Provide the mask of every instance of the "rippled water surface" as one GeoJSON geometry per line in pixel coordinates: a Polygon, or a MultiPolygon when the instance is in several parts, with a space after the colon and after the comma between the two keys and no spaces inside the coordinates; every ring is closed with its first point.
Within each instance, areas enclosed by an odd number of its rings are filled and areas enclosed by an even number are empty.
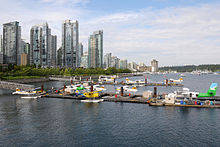
{"type": "MultiPolygon", "coordinates": [[[[0,90],[0,146],[220,146],[220,109],[196,108],[161,107],[151,107],[145,104],[116,103],[106,102],[97,104],[83,103],[71,100],[53,99],[40,99],[34,100],[20,99],[19,96],[12,96],[8,90],[0,90]]],[[[216,82],[220,85],[220,75],[187,75],[184,79],[184,85],[194,91],[206,92],[212,82],[216,82]]],[[[154,82],[158,82],[164,79],[164,75],[148,75],[149,81],[154,82]]],[[[44,83],[45,87],[59,87],[63,85],[63,82],[51,82],[44,83]]],[[[158,87],[159,92],[170,92],[176,89],[174,87],[158,87]]],[[[153,87],[140,87],[139,92],[151,89],[153,87]]],[[[170,74],[165,78],[178,78],[177,74],[170,74]]],[[[142,79],[145,77],[133,77],[131,79],[142,79]]],[[[114,87],[109,86],[109,89],[114,89],[114,87]]],[[[37,83],[38,86],[43,83],[37,83]]]]}

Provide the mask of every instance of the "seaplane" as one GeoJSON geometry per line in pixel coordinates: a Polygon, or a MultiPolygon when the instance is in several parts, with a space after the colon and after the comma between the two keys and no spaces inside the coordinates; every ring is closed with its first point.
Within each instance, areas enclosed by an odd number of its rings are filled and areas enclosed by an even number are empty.
{"type": "Polygon", "coordinates": [[[102,85],[94,85],[93,87],[95,91],[100,91],[98,92],[105,91],[106,90],[104,86],[102,85]]]}
{"type": "Polygon", "coordinates": [[[72,94],[73,93],[77,90],[84,90],[85,88],[83,85],[79,84],[78,85],[74,85],[66,86],[65,90],[64,91],[72,94]]]}
{"type": "MultiPolygon", "coordinates": [[[[137,92],[138,91],[136,87],[135,86],[131,88],[128,86],[123,86],[123,90],[126,92],[137,92]]],[[[118,92],[121,91],[121,87],[117,87],[119,88],[116,89],[118,92]]]]}
{"type": "Polygon", "coordinates": [[[24,96],[21,96],[21,98],[26,99],[34,99],[41,98],[41,95],[40,95],[36,93],[27,93],[29,94],[25,94],[24,96]]]}
{"type": "Polygon", "coordinates": [[[116,76],[99,76],[99,82],[115,82],[116,76]]]}
{"type": "Polygon", "coordinates": [[[84,96],[87,97],[83,100],[80,101],[82,102],[97,103],[104,101],[104,99],[99,98],[99,94],[98,91],[91,91],[93,92],[88,92],[84,93],[84,96]]]}
{"type": "Polygon", "coordinates": [[[207,93],[199,93],[198,95],[199,99],[201,97],[212,97],[216,95],[216,92],[218,88],[218,84],[216,83],[212,83],[209,89],[208,89],[207,93]]]}
{"type": "Polygon", "coordinates": [[[190,88],[181,88],[183,89],[179,89],[173,93],[177,96],[175,97],[184,98],[189,98],[189,97],[193,98],[197,98],[199,93],[200,92],[193,92],[188,89],[190,88]]]}
{"type": "Polygon", "coordinates": [[[41,88],[36,88],[32,90],[28,91],[24,91],[18,88],[16,88],[16,91],[11,94],[16,95],[26,95],[31,94],[44,93],[39,90],[41,88]]]}
{"type": "Polygon", "coordinates": [[[134,81],[130,80],[127,78],[126,79],[126,84],[129,85],[140,84],[141,85],[145,84],[145,81],[139,80],[134,81]]]}
{"type": "MultiPolygon", "coordinates": [[[[181,77],[177,80],[173,79],[169,79],[168,82],[171,83],[182,83],[183,82],[183,78],[181,77]]],[[[166,83],[166,80],[163,81],[166,83]]]]}

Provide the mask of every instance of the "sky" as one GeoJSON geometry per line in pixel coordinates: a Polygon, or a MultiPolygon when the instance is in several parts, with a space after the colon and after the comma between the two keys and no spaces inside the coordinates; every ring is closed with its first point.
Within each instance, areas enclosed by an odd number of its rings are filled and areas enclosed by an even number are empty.
{"type": "Polygon", "coordinates": [[[220,0],[0,0],[0,34],[2,34],[2,24],[13,21],[19,21],[22,31],[22,38],[29,42],[30,38],[30,32],[31,26],[45,22],[48,22],[53,34],[58,36],[58,48],[61,44],[62,26],[63,21],[68,19],[73,20],[78,20],[79,24],[79,39],[83,44],[85,52],[88,47],[88,36],[97,30],[103,30],[104,36],[104,53],[110,53],[122,59],[126,57],[129,61],[142,62],[149,66],[152,59],[158,60],[160,66],[211,64],[220,64],[220,0]]]}

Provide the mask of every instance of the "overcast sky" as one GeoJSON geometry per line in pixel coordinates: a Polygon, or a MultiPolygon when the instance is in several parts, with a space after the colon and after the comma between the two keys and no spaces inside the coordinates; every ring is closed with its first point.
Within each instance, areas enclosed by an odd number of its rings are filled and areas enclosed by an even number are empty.
{"type": "Polygon", "coordinates": [[[121,58],[128,58],[129,61],[142,62],[149,65],[151,60],[155,58],[159,61],[159,66],[170,65],[201,64],[220,64],[220,0],[0,0],[0,25],[2,35],[2,24],[12,21],[19,21],[22,28],[22,38],[29,42],[29,35],[31,26],[44,22],[48,22],[53,34],[58,36],[58,48],[61,44],[61,32],[62,22],[67,19],[75,20],[79,21],[80,42],[82,42],[85,50],[87,50],[88,38],[92,32],[100,29],[104,31],[104,53],[112,52],[115,55],[121,58]]]}

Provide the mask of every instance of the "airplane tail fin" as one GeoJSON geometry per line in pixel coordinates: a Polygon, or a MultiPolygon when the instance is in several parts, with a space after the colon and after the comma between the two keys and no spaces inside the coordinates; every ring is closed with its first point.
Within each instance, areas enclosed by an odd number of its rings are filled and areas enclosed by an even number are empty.
{"type": "Polygon", "coordinates": [[[212,83],[207,93],[209,93],[213,95],[214,97],[216,94],[216,92],[218,88],[218,84],[216,83],[212,83]]]}
{"type": "Polygon", "coordinates": [[[218,84],[216,83],[212,83],[208,91],[206,92],[208,93],[199,93],[198,97],[211,97],[216,95],[217,87],[218,89],[218,84]]]}

